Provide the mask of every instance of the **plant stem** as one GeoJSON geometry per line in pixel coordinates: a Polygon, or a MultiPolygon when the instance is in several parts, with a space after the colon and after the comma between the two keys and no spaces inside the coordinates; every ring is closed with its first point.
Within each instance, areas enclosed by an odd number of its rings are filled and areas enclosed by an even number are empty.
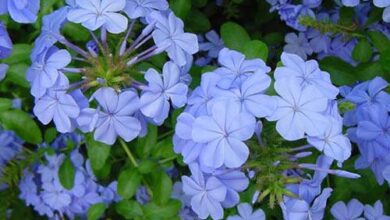
{"type": "Polygon", "coordinates": [[[127,144],[121,139],[119,139],[119,141],[123,149],[126,153],[132,164],[136,167],[138,167],[138,164],[135,159],[133,155],[129,149],[128,148],[127,144]]]}

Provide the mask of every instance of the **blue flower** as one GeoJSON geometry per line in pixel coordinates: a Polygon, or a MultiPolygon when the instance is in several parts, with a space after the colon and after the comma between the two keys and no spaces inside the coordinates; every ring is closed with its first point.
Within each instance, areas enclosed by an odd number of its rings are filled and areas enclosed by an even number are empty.
{"type": "Polygon", "coordinates": [[[156,29],[152,33],[154,41],[156,44],[156,46],[162,50],[166,50],[169,56],[174,62],[180,66],[184,66],[186,63],[186,56],[188,55],[195,54],[199,49],[198,42],[197,38],[195,34],[187,33],[184,32],[183,27],[184,26],[183,22],[172,13],[166,16],[158,12],[154,12],[151,16],[152,16],[155,22],[156,29]]]}
{"type": "Polygon", "coordinates": [[[41,32],[37,39],[36,39],[34,47],[31,56],[32,61],[36,60],[39,54],[51,47],[61,38],[60,29],[65,22],[67,17],[68,9],[66,6],[55,11],[48,15],[45,15],[42,20],[42,25],[41,32]]]}
{"type": "Polygon", "coordinates": [[[210,73],[206,73],[202,74],[201,79],[200,86],[199,86],[193,90],[189,98],[188,97],[187,107],[187,111],[194,115],[195,116],[206,115],[211,108],[212,104],[213,95],[215,94],[216,86],[220,78],[219,75],[218,75],[213,72],[208,72],[210,73]]]}
{"type": "Polygon", "coordinates": [[[96,91],[93,96],[99,104],[102,110],[98,111],[98,116],[95,127],[94,139],[110,145],[113,145],[118,135],[126,141],[130,141],[137,137],[141,129],[140,121],[133,116],[139,107],[139,99],[137,94],[131,90],[122,92],[118,95],[113,88],[107,87],[103,87],[96,91]]]}
{"type": "Polygon", "coordinates": [[[354,48],[357,43],[357,41],[354,37],[352,40],[345,40],[342,35],[337,35],[337,36],[333,38],[331,42],[330,47],[327,53],[323,52],[318,54],[318,58],[321,59],[328,56],[335,56],[354,66],[358,63],[352,58],[352,52],[354,48]]]}
{"type": "Polygon", "coordinates": [[[304,33],[300,32],[297,36],[295,33],[290,33],[286,34],[285,39],[286,44],[283,48],[284,52],[291,53],[298,55],[300,57],[305,60],[307,59],[307,55],[311,55],[313,52],[313,50],[304,33]]]}
{"type": "Polygon", "coordinates": [[[343,5],[350,7],[352,7],[357,6],[360,2],[360,0],[342,0],[343,5]]]}
{"type": "Polygon", "coordinates": [[[228,217],[227,220],[265,220],[265,216],[264,212],[260,209],[259,209],[254,212],[253,213],[253,209],[250,204],[246,203],[243,203],[239,205],[238,204],[237,208],[239,215],[231,216],[228,217]]]}
{"type": "Polygon", "coordinates": [[[281,203],[281,207],[283,212],[284,220],[293,220],[300,219],[304,220],[315,219],[322,219],[325,211],[327,200],[330,197],[332,190],[331,188],[325,188],[321,194],[313,201],[313,203],[307,201],[294,198],[290,198],[286,197],[284,203],[281,203]]]}
{"type": "Polygon", "coordinates": [[[69,10],[67,18],[72,22],[77,23],[81,23],[85,27],[92,31],[94,31],[101,27],[105,28],[108,32],[116,34],[120,33],[125,31],[128,25],[128,19],[124,15],[117,13],[124,9],[126,2],[125,0],[76,0],[77,7],[73,8],[69,10]]]}
{"type": "Polygon", "coordinates": [[[43,188],[45,188],[45,190],[42,194],[42,199],[44,203],[49,204],[55,210],[60,210],[67,206],[71,203],[71,197],[59,183],[44,183],[43,188]],[[57,184],[57,186],[55,185],[53,184],[57,184]]]}
{"type": "Polygon", "coordinates": [[[141,17],[145,17],[149,15],[154,11],[164,11],[168,9],[168,2],[165,0],[126,0],[126,5],[124,9],[126,13],[131,19],[135,19],[141,17]]]}
{"type": "MultiPolygon", "coordinates": [[[[331,41],[331,33],[323,33],[315,29],[308,29],[306,33],[307,38],[310,39],[310,45],[313,50],[313,52],[318,53],[322,52],[327,53],[329,52],[331,41]]],[[[330,22],[330,15],[326,12],[322,12],[317,14],[317,20],[323,22],[330,22]]]]}
{"type": "Polygon", "coordinates": [[[325,155],[334,159],[341,163],[342,162],[350,157],[351,153],[351,145],[350,141],[347,137],[342,134],[342,122],[332,118],[328,127],[326,131],[321,135],[314,137],[309,136],[307,139],[308,143],[316,147],[319,151],[323,151],[325,155]]]}
{"type": "Polygon", "coordinates": [[[345,98],[349,101],[358,105],[357,112],[364,108],[369,108],[374,105],[382,105],[390,109],[390,95],[383,90],[389,85],[383,78],[379,77],[375,77],[375,78],[371,80],[357,85],[349,92],[345,98]]]}
{"type": "Polygon", "coordinates": [[[187,100],[187,96],[188,86],[185,84],[180,82],[180,70],[178,66],[172,62],[168,62],[163,66],[162,77],[155,69],[149,69],[145,74],[145,78],[148,82],[148,86],[144,88],[140,99],[141,105],[140,111],[147,117],[151,118],[156,124],[162,124],[164,120],[168,117],[170,106],[169,101],[171,101],[173,106],[176,108],[184,106],[187,100]]]}
{"type": "Polygon", "coordinates": [[[205,165],[213,168],[217,168],[223,165],[229,168],[236,168],[242,165],[247,159],[249,155],[249,150],[243,141],[247,140],[253,135],[256,122],[253,116],[246,113],[241,113],[238,108],[236,108],[228,103],[229,102],[224,102],[213,105],[211,116],[201,116],[196,118],[193,126],[192,135],[194,141],[200,143],[206,143],[200,157],[200,161],[205,165]]]}
{"type": "Polygon", "coordinates": [[[197,164],[190,165],[192,177],[182,176],[183,187],[183,191],[188,195],[192,196],[191,201],[191,206],[194,212],[197,213],[200,218],[205,219],[210,216],[214,219],[221,219],[223,216],[223,209],[221,203],[225,198],[226,194],[226,188],[217,178],[212,176],[207,178],[205,178],[204,174],[200,171],[197,164]]]}
{"type": "MultiPolygon", "coordinates": [[[[78,105],[71,95],[67,94],[62,89],[56,88],[48,90],[46,94],[41,97],[36,99],[34,109],[33,108],[34,113],[42,123],[46,125],[53,120],[56,127],[58,131],[63,133],[70,132],[74,129],[73,122],[79,115],[80,109],[78,105]]],[[[62,76],[62,78],[66,76],[62,76]]],[[[65,81],[67,80],[65,77],[65,81]]]]}
{"type": "Polygon", "coordinates": [[[70,159],[75,169],[75,173],[74,186],[69,190],[64,188],[60,182],[58,172],[65,158],[65,155],[56,153],[51,156],[46,155],[46,163],[37,164],[25,169],[21,180],[19,184],[20,193],[19,198],[25,201],[26,205],[30,205],[42,216],[46,216],[54,219],[59,216],[66,216],[70,219],[80,218],[82,219],[87,216],[88,209],[94,204],[103,202],[108,205],[117,199],[116,188],[116,182],[110,183],[107,187],[97,184],[94,176],[90,171],[90,166],[89,162],[85,162],[83,156],[76,149],[70,153],[70,159]]]}
{"type": "Polygon", "coordinates": [[[200,43],[199,46],[199,50],[202,51],[207,51],[208,53],[207,52],[208,57],[215,58],[217,58],[220,51],[220,50],[224,48],[224,44],[223,41],[213,29],[205,34],[205,38],[209,41],[208,42],[200,43]]]}
{"type": "Polygon", "coordinates": [[[375,206],[365,205],[364,210],[364,215],[367,220],[379,220],[377,219],[384,220],[390,220],[390,216],[388,216],[384,215],[383,210],[383,206],[381,202],[381,201],[378,200],[374,205],[375,206]]]}
{"type": "Polygon", "coordinates": [[[329,73],[320,70],[317,61],[313,60],[305,61],[296,55],[292,54],[284,53],[281,56],[281,60],[284,66],[276,68],[274,75],[275,75],[275,81],[284,78],[293,78],[298,81],[302,88],[311,85],[315,87],[329,99],[335,99],[339,91],[337,87],[333,86],[331,82],[329,73]]]}
{"type": "Polygon", "coordinates": [[[275,113],[266,119],[273,121],[277,121],[276,129],[283,138],[287,140],[297,140],[303,138],[305,133],[311,136],[322,135],[328,126],[328,120],[322,113],[327,109],[328,103],[327,98],[320,93],[316,88],[310,85],[302,88],[297,80],[290,78],[284,78],[275,82],[275,90],[280,96],[276,97],[278,103],[278,107],[275,113]]]}
{"type": "Polygon", "coordinates": [[[250,76],[237,88],[233,88],[229,90],[216,90],[214,96],[215,96],[215,100],[222,99],[233,101],[232,103],[238,106],[241,112],[245,112],[250,114],[256,117],[261,117],[270,116],[276,109],[277,105],[276,100],[272,97],[264,94],[267,89],[270,85],[272,79],[267,75],[260,72],[256,72],[250,76]]]}
{"type": "Polygon", "coordinates": [[[0,128],[0,171],[4,165],[9,161],[15,157],[22,149],[22,144],[23,142],[14,134],[15,133],[10,131],[6,131],[0,128]]]}
{"type": "Polygon", "coordinates": [[[245,60],[245,56],[237,51],[231,50],[225,48],[220,51],[218,58],[218,62],[222,67],[215,70],[215,73],[219,74],[224,77],[218,82],[218,86],[224,89],[228,89],[233,86],[237,87],[247,78],[251,75],[256,72],[261,73],[269,73],[270,69],[261,59],[257,59],[245,60]]]}
{"type": "Polygon", "coordinates": [[[71,56],[68,51],[64,49],[60,50],[54,47],[40,54],[30,67],[27,72],[27,79],[32,82],[32,86],[31,93],[37,98],[39,98],[46,93],[46,89],[51,88],[57,81],[62,73],[61,70],[67,66],[71,61],[71,56]]]}
{"type": "Polygon", "coordinates": [[[181,153],[183,157],[185,163],[189,164],[197,160],[202,150],[205,145],[200,143],[197,143],[192,140],[192,129],[195,118],[191,114],[184,112],[177,119],[175,130],[175,135],[173,139],[174,149],[176,153],[181,153]]]}
{"type": "Polygon", "coordinates": [[[0,81],[2,81],[6,76],[7,70],[8,72],[9,66],[6,64],[0,64],[0,81]]]}
{"type": "Polygon", "coordinates": [[[369,141],[373,141],[378,143],[387,149],[390,149],[390,117],[387,110],[381,105],[371,106],[368,112],[368,117],[364,118],[363,120],[359,121],[358,126],[356,132],[357,137],[362,140],[369,141]]]}
{"type": "MultiPolygon", "coordinates": [[[[13,131],[7,131],[3,130],[0,126],[0,178],[2,178],[3,174],[3,169],[6,164],[10,161],[16,158],[17,160],[17,155],[23,150],[22,143],[23,145],[23,141],[16,136],[13,131]]],[[[0,191],[4,190],[2,189],[8,188],[6,184],[1,183],[0,186],[0,191]]]]}
{"type": "Polygon", "coordinates": [[[37,19],[37,15],[39,10],[40,4],[40,0],[3,0],[0,7],[2,9],[0,13],[9,13],[12,19],[19,23],[34,23],[37,19]]]}
{"type": "Polygon", "coordinates": [[[6,29],[6,28],[2,22],[0,22],[0,59],[3,59],[8,57],[11,55],[13,46],[10,38],[6,29]]]}
{"type": "Polygon", "coordinates": [[[346,206],[344,202],[340,201],[334,204],[331,209],[331,212],[333,216],[337,220],[362,220],[365,218],[360,218],[363,212],[363,208],[364,206],[356,199],[352,199],[351,202],[350,200],[346,206]]]}
{"type": "Polygon", "coordinates": [[[230,208],[238,204],[240,200],[239,192],[246,190],[249,184],[249,180],[243,172],[232,169],[220,168],[221,169],[213,170],[210,174],[216,177],[216,178],[224,184],[227,190],[225,199],[222,203],[222,204],[224,208],[230,208]]]}

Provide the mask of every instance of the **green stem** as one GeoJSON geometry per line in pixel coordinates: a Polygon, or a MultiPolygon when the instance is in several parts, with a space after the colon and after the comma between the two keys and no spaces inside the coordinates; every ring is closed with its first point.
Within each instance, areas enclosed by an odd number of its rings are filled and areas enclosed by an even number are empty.
{"type": "Polygon", "coordinates": [[[123,149],[126,153],[132,164],[136,167],[138,167],[138,164],[135,159],[133,155],[129,149],[128,148],[127,144],[121,139],[119,139],[119,141],[123,149]]]}
{"type": "Polygon", "coordinates": [[[176,159],[177,157],[178,156],[174,156],[164,159],[160,160],[159,163],[162,164],[176,159]]]}
{"type": "MultiPolygon", "coordinates": [[[[138,167],[138,164],[135,159],[133,155],[129,149],[126,143],[121,139],[119,139],[120,145],[121,145],[123,149],[126,153],[131,162],[134,166],[134,167],[138,167]]],[[[146,188],[150,196],[153,197],[153,193],[150,186],[149,185],[146,180],[142,176],[142,181],[146,188]]]]}
{"type": "Polygon", "coordinates": [[[161,140],[168,136],[173,134],[175,132],[172,130],[170,131],[169,131],[165,133],[158,137],[159,140],[161,140]]]}

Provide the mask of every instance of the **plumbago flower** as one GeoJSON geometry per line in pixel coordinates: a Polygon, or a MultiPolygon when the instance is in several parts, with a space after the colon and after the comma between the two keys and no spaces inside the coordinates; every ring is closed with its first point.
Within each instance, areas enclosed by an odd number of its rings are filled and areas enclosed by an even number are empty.
{"type": "Polygon", "coordinates": [[[33,23],[37,20],[37,16],[40,6],[40,0],[4,0],[0,2],[0,14],[4,14],[8,13],[11,17],[14,20],[19,23],[33,23]]]}
{"type": "Polygon", "coordinates": [[[75,2],[77,6],[69,11],[67,17],[69,21],[76,23],[80,23],[89,30],[94,31],[102,27],[102,29],[115,34],[120,33],[125,31],[128,25],[128,20],[123,14],[117,13],[124,9],[126,2],[125,0],[79,0],[75,2]]]}
{"type": "Polygon", "coordinates": [[[379,184],[383,184],[386,177],[384,171],[390,167],[390,161],[386,155],[388,155],[390,151],[390,116],[389,111],[390,95],[385,90],[389,85],[384,79],[377,77],[373,79],[356,85],[352,88],[348,87],[344,87],[343,90],[344,101],[348,103],[354,104],[355,107],[345,113],[344,125],[349,127],[347,132],[350,139],[358,145],[360,156],[355,163],[355,168],[361,169],[370,167],[374,173],[379,184]]]}
{"type": "Polygon", "coordinates": [[[118,137],[130,141],[139,136],[146,134],[147,122],[157,125],[161,125],[169,115],[170,108],[180,108],[186,103],[188,88],[188,73],[192,60],[191,55],[198,51],[198,47],[196,35],[184,32],[183,22],[169,11],[167,1],[97,0],[76,0],[66,1],[67,5],[43,17],[42,32],[36,40],[31,56],[32,64],[27,73],[27,79],[31,85],[31,93],[35,98],[35,104],[34,113],[42,123],[47,124],[53,121],[58,131],[64,133],[79,129],[85,132],[94,132],[94,138],[107,144],[114,144],[118,137]],[[72,43],[61,34],[63,25],[68,22],[79,23],[90,32],[91,40],[81,47],[72,43]],[[159,70],[145,67],[145,63],[149,58],[166,52],[170,60],[163,66],[161,75],[159,70]],[[72,81],[66,78],[71,75],[72,81]],[[135,39],[129,40],[132,35],[135,39]],[[132,19],[129,23],[128,16],[132,19]],[[119,41],[118,45],[112,44],[119,41]]]}
{"type": "Polygon", "coordinates": [[[390,216],[388,216],[384,215],[383,211],[383,207],[382,202],[378,200],[374,205],[375,206],[366,205],[364,206],[361,202],[356,199],[352,199],[351,202],[350,200],[346,206],[344,202],[340,201],[336,203],[332,206],[331,211],[332,215],[334,216],[336,220],[362,220],[366,219],[371,220],[378,219],[385,220],[390,219],[390,216]],[[364,218],[362,215],[364,212],[364,218]]]}
{"type": "Polygon", "coordinates": [[[178,66],[172,62],[167,62],[164,66],[162,76],[157,71],[153,69],[149,69],[145,74],[145,78],[148,82],[148,86],[143,92],[141,99],[141,112],[146,116],[152,118],[156,124],[162,124],[163,122],[168,116],[170,106],[169,101],[171,101],[174,107],[182,107],[186,104],[187,98],[188,86],[184,83],[180,82],[180,70],[178,66]]]}
{"type": "MultiPolygon", "coordinates": [[[[194,89],[188,100],[186,109],[177,119],[175,133],[173,140],[175,152],[182,154],[184,160],[191,168],[191,177],[182,177],[183,191],[191,200],[191,208],[202,220],[210,216],[214,219],[223,219],[223,208],[233,207],[240,202],[239,193],[245,190],[252,181],[259,192],[264,192],[258,200],[270,195],[270,201],[278,200],[287,219],[297,219],[293,217],[298,215],[302,219],[321,219],[325,209],[326,201],[333,189],[327,188],[321,194],[321,182],[329,174],[350,178],[358,178],[358,175],[341,170],[333,170],[329,168],[335,159],[340,164],[351,155],[351,143],[342,133],[342,118],[338,112],[335,98],[339,90],[332,85],[326,73],[321,71],[313,60],[306,62],[296,56],[282,55],[286,65],[275,71],[275,90],[281,96],[268,96],[267,90],[271,83],[271,77],[267,74],[270,70],[260,59],[246,60],[244,54],[226,49],[221,49],[218,59],[222,67],[202,75],[200,86],[194,89]],[[319,157],[316,164],[300,163],[299,159],[310,155],[312,146],[325,153],[319,157]],[[292,148],[284,147],[289,141],[307,138],[309,145],[292,148]],[[313,178],[307,179],[305,173],[309,170],[315,170],[313,178]],[[280,135],[272,131],[275,126],[263,119],[277,121],[276,130],[280,135]],[[315,88],[316,83],[330,90],[326,91],[315,88]],[[249,167],[251,182],[246,176],[249,167]],[[261,135],[264,130],[268,131],[266,135],[261,135]],[[298,197],[291,198],[295,193],[298,197]]],[[[245,208],[239,208],[241,217],[250,219],[252,212],[245,208]]]]}
{"type": "Polygon", "coordinates": [[[71,219],[78,217],[85,218],[89,208],[93,205],[99,203],[103,203],[108,206],[111,203],[119,200],[119,197],[116,193],[116,182],[112,182],[107,186],[103,186],[97,183],[90,167],[89,161],[85,161],[77,148],[70,155],[70,160],[75,169],[74,186],[70,189],[65,188],[61,183],[58,174],[60,167],[66,158],[65,154],[57,153],[53,155],[46,155],[46,163],[38,164],[30,169],[26,168],[24,171],[23,176],[19,184],[20,193],[19,198],[25,201],[26,204],[33,207],[41,216],[45,216],[49,218],[57,218],[65,216],[71,219]]]}
{"type": "Polygon", "coordinates": [[[199,51],[203,51],[207,54],[201,55],[196,59],[195,64],[199,66],[204,66],[208,64],[213,60],[218,57],[219,52],[224,48],[224,43],[223,41],[215,30],[208,31],[204,36],[200,36],[198,40],[199,40],[199,51]]]}
{"type": "Polygon", "coordinates": [[[358,200],[354,199],[350,200],[347,205],[343,202],[340,201],[336,203],[332,206],[331,211],[332,215],[338,220],[363,220],[363,218],[359,218],[363,212],[364,207],[358,200]]]}
{"type": "Polygon", "coordinates": [[[350,7],[356,7],[350,11],[355,11],[352,18],[355,22],[356,30],[369,31],[377,31],[384,34],[388,33],[388,25],[386,22],[390,22],[390,2],[386,0],[371,1],[349,0],[337,1],[332,8],[324,3],[326,1],[316,0],[301,1],[283,0],[280,1],[272,0],[267,1],[272,6],[270,11],[276,11],[280,14],[280,19],[297,31],[285,34],[285,41],[284,52],[293,53],[305,59],[310,55],[322,59],[326,57],[337,57],[354,66],[359,63],[353,59],[352,53],[359,40],[358,38],[354,36],[353,30],[349,33],[341,30],[339,25],[343,23],[342,10],[340,6],[344,5],[350,7]],[[383,8],[383,21],[370,22],[369,16],[376,7],[383,8]],[[347,34],[349,37],[345,37],[347,34]]]}
{"type": "Polygon", "coordinates": [[[10,56],[12,52],[12,49],[13,45],[11,40],[6,29],[5,25],[1,22],[0,23],[0,59],[2,59],[6,58],[10,56]]]}
{"type": "Polygon", "coordinates": [[[286,34],[285,39],[286,44],[283,49],[285,52],[289,53],[296,54],[302,58],[302,59],[306,60],[308,55],[310,55],[313,53],[313,49],[312,49],[310,44],[304,33],[300,33],[297,35],[294,33],[290,33],[286,34]]]}
{"type": "MultiPolygon", "coordinates": [[[[6,58],[10,56],[12,52],[13,45],[6,29],[6,28],[2,22],[0,22],[0,59],[2,59],[6,58]]],[[[6,64],[0,64],[0,81],[4,79],[6,75],[8,69],[8,65],[6,64]]]]}
{"type": "MultiPolygon", "coordinates": [[[[379,8],[384,8],[383,15],[382,14],[382,19],[386,22],[390,22],[390,2],[385,0],[373,0],[374,7],[375,6],[379,8]]],[[[345,6],[350,7],[354,7],[359,5],[360,4],[360,0],[342,0],[342,4],[345,6]]]]}
{"type": "Polygon", "coordinates": [[[94,93],[93,97],[99,104],[100,109],[96,110],[89,108],[84,109],[77,121],[81,128],[86,126],[90,128],[90,130],[95,130],[94,135],[95,140],[101,141],[113,145],[118,135],[126,141],[129,141],[133,139],[140,133],[141,127],[139,120],[133,117],[135,112],[139,107],[139,99],[137,95],[134,91],[125,91],[118,95],[113,88],[105,87],[99,89],[94,93]],[[97,121],[92,122],[95,116],[97,121]],[[130,105],[127,103],[133,103],[130,105]]]}
{"type": "MultiPolygon", "coordinates": [[[[3,175],[4,169],[8,162],[12,160],[21,152],[23,147],[22,146],[23,142],[20,138],[16,136],[14,132],[3,130],[0,126],[0,179],[3,175]]],[[[7,186],[6,184],[0,184],[0,191],[4,190],[7,186]]]]}
{"type": "Polygon", "coordinates": [[[265,220],[265,216],[264,212],[260,209],[253,212],[253,208],[247,203],[243,203],[239,205],[238,204],[237,208],[239,215],[240,216],[230,216],[226,219],[229,220],[265,220]]]}

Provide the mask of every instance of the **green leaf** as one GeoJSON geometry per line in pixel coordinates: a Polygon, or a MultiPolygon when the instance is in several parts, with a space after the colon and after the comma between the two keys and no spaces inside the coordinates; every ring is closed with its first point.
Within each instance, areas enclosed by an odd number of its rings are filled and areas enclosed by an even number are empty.
{"type": "Polygon", "coordinates": [[[221,32],[221,36],[224,42],[224,43],[228,48],[240,51],[242,51],[244,46],[246,42],[250,41],[250,37],[249,35],[244,28],[240,26],[240,25],[233,22],[227,22],[222,25],[220,32],[221,32]]]}
{"type": "Polygon", "coordinates": [[[115,208],[116,208],[117,213],[121,215],[127,219],[133,219],[136,217],[138,217],[143,216],[143,212],[142,208],[139,203],[136,202],[131,200],[121,200],[121,201],[117,203],[115,208]]]}
{"type": "Polygon", "coordinates": [[[65,24],[63,29],[66,36],[75,41],[78,41],[83,42],[88,40],[90,36],[90,33],[84,28],[81,25],[69,22],[65,24]],[[76,33],[78,34],[75,34],[76,33]]]}
{"type": "Polygon", "coordinates": [[[158,165],[156,162],[149,160],[142,160],[139,165],[138,168],[138,169],[141,174],[145,174],[149,173],[154,172],[158,165]]]}
{"type": "Polygon", "coordinates": [[[353,8],[349,7],[342,7],[340,10],[340,18],[339,23],[341,23],[343,25],[353,25],[354,21],[355,13],[353,8]]]}
{"type": "Polygon", "coordinates": [[[138,170],[136,169],[131,168],[121,172],[118,179],[118,187],[117,185],[118,190],[117,190],[119,195],[126,199],[131,198],[135,193],[141,181],[141,176],[138,170]]]}
{"type": "Polygon", "coordinates": [[[102,169],[106,163],[107,160],[110,155],[110,153],[111,147],[108,145],[94,140],[93,136],[91,134],[87,134],[89,135],[86,135],[86,142],[88,157],[90,161],[92,169],[97,171],[98,170],[102,169]]]}
{"type": "Polygon", "coordinates": [[[42,135],[40,129],[33,119],[29,116],[29,114],[20,110],[15,109],[15,110],[4,111],[0,112],[0,121],[1,121],[4,128],[8,130],[12,130],[21,138],[25,141],[32,144],[38,144],[42,142],[42,135]]]}
{"type": "Polygon", "coordinates": [[[59,176],[60,182],[64,188],[70,190],[72,189],[74,185],[75,173],[75,169],[73,164],[69,157],[67,157],[63,162],[60,167],[59,170],[59,176]]]}
{"type": "Polygon", "coordinates": [[[153,182],[154,184],[152,185],[153,197],[154,201],[159,205],[162,205],[168,202],[171,196],[172,190],[172,181],[169,177],[165,172],[158,172],[153,174],[153,182]]]}
{"type": "Polygon", "coordinates": [[[386,74],[389,75],[390,73],[390,48],[385,49],[387,50],[382,51],[380,55],[379,62],[384,70],[388,73],[386,74]]]}
{"type": "Polygon", "coordinates": [[[355,74],[354,67],[340,59],[336,57],[327,57],[320,61],[320,66],[323,71],[326,71],[330,73],[331,79],[333,83],[339,86],[352,84],[357,81],[357,75],[355,74]]]}
{"type": "Polygon", "coordinates": [[[365,39],[361,39],[358,43],[354,48],[352,52],[352,58],[355,60],[359,62],[368,62],[370,59],[372,55],[372,49],[370,43],[365,39]]]}
{"type": "Polygon", "coordinates": [[[190,29],[191,29],[192,32],[200,33],[198,32],[205,32],[211,29],[211,24],[207,16],[203,13],[198,10],[191,10],[189,13],[189,14],[186,19],[186,27],[190,29]]]}
{"type": "Polygon", "coordinates": [[[183,20],[186,18],[191,8],[191,0],[171,0],[170,3],[170,8],[175,14],[175,15],[183,20]]]}
{"type": "Polygon", "coordinates": [[[13,47],[11,56],[3,60],[4,63],[13,64],[25,63],[29,63],[30,61],[30,55],[32,47],[32,45],[26,44],[14,44],[13,47]]]}
{"type": "Polygon", "coordinates": [[[176,155],[173,150],[172,136],[167,136],[169,137],[165,138],[157,143],[155,152],[154,150],[153,153],[153,157],[156,158],[168,158],[172,157],[176,155]]]}
{"type": "Polygon", "coordinates": [[[87,218],[89,220],[96,220],[103,216],[103,215],[105,211],[106,207],[104,203],[97,203],[93,205],[88,209],[87,218]]]}
{"type": "Polygon", "coordinates": [[[45,131],[44,136],[44,140],[46,143],[50,143],[54,141],[57,136],[57,134],[58,134],[56,129],[54,128],[49,128],[45,131]]]}
{"type": "Polygon", "coordinates": [[[162,219],[161,220],[169,219],[177,214],[181,207],[181,202],[176,200],[170,200],[166,205],[160,206],[154,203],[150,203],[146,204],[143,208],[145,215],[144,214],[145,219],[156,220],[162,219]]]}
{"type": "Polygon", "coordinates": [[[4,111],[10,109],[12,106],[12,100],[5,98],[0,98],[0,111],[4,111]]]}
{"type": "Polygon", "coordinates": [[[26,80],[25,75],[28,68],[28,65],[24,63],[17,63],[19,64],[11,65],[10,66],[8,72],[6,76],[6,79],[20,86],[25,88],[29,88],[30,86],[29,82],[26,80]]]}
{"type": "Polygon", "coordinates": [[[145,158],[149,156],[152,149],[156,147],[157,139],[157,135],[158,135],[157,131],[157,127],[152,125],[148,125],[148,131],[146,136],[142,138],[138,138],[137,141],[136,154],[137,152],[138,157],[143,158],[145,158]]]}
{"type": "Polygon", "coordinates": [[[378,51],[381,53],[387,49],[390,48],[390,41],[383,33],[376,31],[370,31],[369,33],[368,31],[369,38],[370,36],[371,41],[378,51]]]}
{"type": "Polygon", "coordinates": [[[268,48],[266,44],[261,41],[257,40],[251,40],[253,41],[249,41],[244,45],[243,52],[245,54],[246,58],[251,58],[249,59],[255,58],[259,58],[263,60],[263,61],[267,61],[268,55],[268,48]]]}
{"type": "Polygon", "coordinates": [[[192,0],[192,2],[194,6],[199,8],[203,7],[207,4],[207,0],[192,0]]]}
{"type": "Polygon", "coordinates": [[[282,44],[284,41],[284,37],[281,33],[277,32],[272,32],[267,34],[266,34],[263,39],[264,42],[269,45],[275,45],[282,44]]]}
{"type": "Polygon", "coordinates": [[[384,78],[385,80],[390,81],[390,74],[387,74],[384,70],[382,66],[379,61],[375,62],[372,62],[362,63],[355,67],[355,71],[359,80],[361,81],[365,81],[370,80],[377,76],[380,76],[384,78]]]}

